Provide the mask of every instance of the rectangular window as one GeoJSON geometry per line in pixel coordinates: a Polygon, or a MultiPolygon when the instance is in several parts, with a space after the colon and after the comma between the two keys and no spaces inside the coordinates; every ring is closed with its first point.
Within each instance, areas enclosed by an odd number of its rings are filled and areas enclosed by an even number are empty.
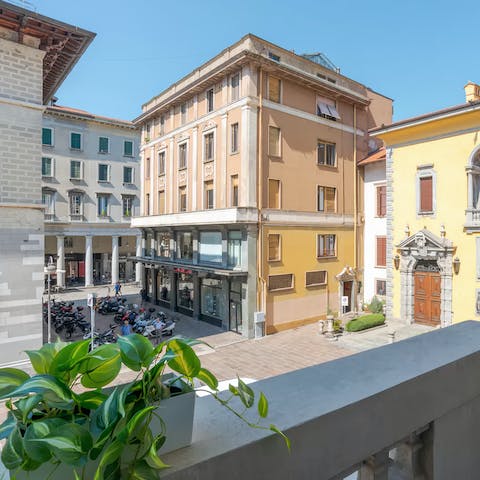
{"type": "Polygon", "coordinates": [[[268,261],[281,261],[281,238],[280,234],[268,234],[268,261]]]}
{"type": "Polygon", "coordinates": [[[385,296],[386,294],[386,280],[375,280],[375,294],[378,296],[385,296]]]}
{"type": "Polygon", "coordinates": [[[231,178],[231,207],[235,207],[239,206],[239,190],[238,179],[238,175],[232,175],[231,178]]]}
{"type": "Polygon", "coordinates": [[[184,143],[178,146],[178,167],[179,169],[183,169],[187,167],[187,145],[188,144],[184,143]]]}
{"type": "Polygon", "coordinates": [[[204,184],[205,198],[204,200],[205,204],[204,208],[207,209],[213,209],[214,207],[214,186],[213,181],[206,181],[204,184]]]}
{"type": "Polygon", "coordinates": [[[133,167],[123,167],[123,183],[126,184],[133,184],[134,179],[133,176],[133,167]]]}
{"type": "Polygon", "coordinates": [[[100,153],[104,154],[109,153],[109,138],[105,137],[99,137],[99,153],[100,153]]]}
{"type": "Polygon", "coordinates": [[[326,257],[336,257],[336,234],[328,234],[326,235],[317,235],[317,258],[326,257]]]}
{"type": "Polygon", "coordinates": [[[293,281],[294,277],[293,274],[282,274],[278,275],[268,275],[268,290],[271,291],[290,289],[293,288],[293,281]]]}
{"type": "Polygon", "coordinates": [[[45,177],[53,177],[53,159],[48,157],[42,157],[42,176],[45,177]]]}
{"type": "Polygon", "coordinates": [[[165,191],[163,190],[159,191],[158,192],[158,214],[165,214],[165,191]]]}
{"type": "Polygon", "coordinates": [[[151,194],[147,193],[145,199],[144,212],[146,216],[150,215],[150,195],[151,194]]]}
{"type": "Polygon", "coordinates": [[[222,263],[222,236],[221,232],[213,231],[206,231],[204,232],[200,232],[199,243],[199,261],[202,263],[222,263]]]}
{"type": "Polygon", "coordinates": [[[162,151],[158,153],[158,175],[164,175],[165,173],[165,151],[162,151]]]}
{"type": "Polygon", "coordinates": [[[376,266],[379,267],[386,267],[386,237],[384,236],[377,236],[376,239],[376,266]]]}
{"type": "Polygon", "coordinates": [[[171,237],[170,233],[166,232],[157,232],[157,236],[158,256],[166,258],[170,257],[171,252],[170,251],[170,243],[171,237]]]}
{"type": "Polygon", "coordinates": [[[182,212],[186,212],[187,210],[187,194],[186,187],[184,186],[179,188],[179,211],[182,212]]]}
{"type": "Polygon", "coordinates": [[[277,62],[280,62],[280,56],[272,52],[269,52],[268,55],[269,58],[277,62]]]}
{"type": "Polygon", "coordinates": [[[206,101],[207,113],[210,112],[212,112],[214,109],[214,89],[212,88],[206,91],[206,101]]]}
{"type": "Polygon", "coordinates": [[[71,132],[70,137],[70,148],[73,150],[81,150],[82,148],[82,135],[79,133],[71,132]]]}
{"type": "Polygon", "coordinates": [[[231,76],[231,101],[233,102],[238,100],[239,98],[239,90],[240,76],[237,72],[237,74],[231,76]]]}
{"type": "Polygon", "coordinates": [[[211,132],[205,135],[204,136],[204,161],[210,161],[214,159],[214,134],[215,133],[211,132]]]}
{"type": "Polygon", "coordinates": [[[281,101],[281,80],[275,77],[269,75],[268,80],[268,99],[273,102],[280,103],[281,101]]]}
{"type": "Polygon", "coordinates": [[[385,217],[386,215],[386,187],[387,186],[383,185],[381,186],[377,186],[376,189],[376,213],[377,217],[385,217]]]}
{"type": "Polygon", "coordinates": [[[64,237],[64,247],[67,248],[73,248],[73,237],[64,237]]]}
{"type": "Polygon", "coordinates": [[[238,152],[238,138],[239,124],[235,123],[231,125],[231,153],[235,153],[238,152]]]}
{"type": "Polygon", "coordinates": [[[129,195],[122,195],[122,215],[125,217],[131,217],[133,214],[133,201],[134,197],[129,195]]]}
{"type": "Polygon", "coordinates": [[[331,187],[317,186],[317,209],[319,212],[330,213],[336,213],[336,188],[331,187]]]}
{"type": "Polygon", "coordinates": [[[333,121],[340,120],[340,116],[337,110],[335,101],[329,98],[323,97],[317,97],[317,101],[316,108],[318,117],[319,116],[333,121]]]}
{"type": "Polygon", "coordinates": [[[277,209],[281,208],[280,195],[280,180],[272,179],[268,179],[268,208],[272,208],[277,209]]]}
{"type": "Polygon", "coordinates": [[[420,204],[420,213],[429,213],[433,212],[433,177],[431,176],[419,177],[420,204]]]}
{"type": "Polygon", "coordinates": [[[123,155],[125,156],[132,157],[133,155],[133,142],[128,140],[125,140],[124,142],[123,155]]]}
{"type": "Polygon", "coordinates": [[[50,217],[54,215],[55,213],[55,192],[54,192],[50,190],[43,190],[42,193],[42,203],[45,207],[44,212],[45,215],[50,217]]]}
{"type": "Polygon", "coordinates": [[[229,231],[228,236],[227,257],[228,255],[228,265],[230,268],[241,267],[241,253],[242,231],[229,231]]]}
{"type": "Polygon", "coordinates": [[[273,126],[269,126],[269,148],[268,152],[270,156],[274,156],[279,157],[281,156],[281,149],[280,144],[281,132],[279,128],[273,126]]]}
{"type": "Polygon", "coordinates": [[[162,114],[160,117],[159,124],[159,135],[162,136],[165,134],[165,115],[162,114]]]}
{"type": "Polygon", "coordinates": [[[80,161],[72,160],[71,159],[70,166],[70,178],[76,180],[82,179],[82,165],[80,161]]]}
{"type": "Polygon", "coordinates": [[[181,117],[181,123],[182,125],[186,123],[187,121],[187,104],[186,102],[182,104],[181,105],[180,109],[181,117]]]}
{"type": "Polygon", "coordinates": [[[178,259],[192,260],[193,256],[193,237],[191,232],[177,232],[176,242],[177,248],[176,255],[178,259]]]}
{"type": "Polygon", "coordinates": [[[306,272],[306,281],[305,286],[308,287],[318,286],[322,286],[327,284],[327,271],[323,270],[318,270],[320,271],[312,271],[306,272]]]}
{"type": "Polygon", "coordinates": [[[98,195],[97,198],[97,213],[99,217],[107,217],[109,214],[109,195],[98,195]]]}
{"type": "Polygon", "coordinates": [[[42,144],[46,146],[53,146],[53,129],[49,128],[42,128],[42,144]]]}
{"type": "Polygon", "coordinates": [[[151,168],[150,161],[150,157],[147,157],[145,161],[145,178],[148,179],[150,178],[150,172],[151,168]]]}
{"type": "Polygon", "coordinates": [[[150,123],[147,123],[145,126],[145,141],[148,142],[150,141],[151,126],[150,123]]]}
{"type": "Polygon", "coordinates": [[[336,151],[335,144],[323,142],[319,141],[317,145],[317,164],[320,165],[335,167],[336,163],[336,151]]]}
{"type": "Polygon", "coordinates": [[[83,194],[80,192],[71,192],[69,196],[69,211],[71,216],[78,216],[82,215],[83,194]]]}
{"type": "Polygon", "coordinates": [[[98,181],[101,182],[108,182],[109,180],[109,165],[105,164],[99,164],[98,167],[98,181]]]}

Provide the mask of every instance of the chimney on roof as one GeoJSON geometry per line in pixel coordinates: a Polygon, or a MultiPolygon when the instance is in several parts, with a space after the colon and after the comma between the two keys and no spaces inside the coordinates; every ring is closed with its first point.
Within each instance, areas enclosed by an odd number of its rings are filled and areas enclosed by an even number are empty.
{"type": "Polygon", "coordinates": [[[466,102],[470,102],[469,103],[473,102],[480,101],[480,86],[470,81],[464,87],[466,98],[466,102]]]}

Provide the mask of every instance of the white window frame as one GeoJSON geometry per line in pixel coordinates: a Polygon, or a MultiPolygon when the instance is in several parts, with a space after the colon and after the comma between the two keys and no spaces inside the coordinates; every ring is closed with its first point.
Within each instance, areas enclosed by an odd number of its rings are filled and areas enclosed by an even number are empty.
{"type": "Polygon", "coordinates": [[[110,216],[110,213],[111,203],[109,199],[111,195],[107,193],[97,193],[97,217],[102,218],[106,218],[110,216]],[[105,215],[101,215],[100,208],[100,199],[102,198],[106,198],[106,211],[105,215]]]}
{"type": "Polygon", "coordinates": [[[123,173],[122,171],[123,177],[123,184],[126,185],[133,185],[135,182],[135,171],[134,167],[126,165],[127,166],[123,166],[123,173]],[[125,169],[127,169],[128,167],[131,171],[131,181],[129,182],[125,182],[125,169]]]}
{"type": "Polygon", "coordinates": [[[46,189],[42,189],[42,203],[44,206],[44,214],[50,216],[55,216],[55,214],[56,192],[54,190],[46,189]],[[43,203],[43,195],[48,195],[49,197],[49,203],[47,204],[43,203]]]}
{"type": "Polygon", "coordinates": [[[374,292],[375,296],[383,298],[387,297],[386,296],[386,290],[387,284],[386,279],[380,278],[375,278],[374,281],[374,292]],[[377,291],[377,282],[381,282],[379,281],[385,282],[385,294],[379,294],[377,291]]]}
{"type": "Polygon", "coordinates": [[[42,146],[47,147],[54,147],[55,143],[54,130],[54,128],[50,127],[42,127],[42,146]],[[51,144],[43,144],[43,129],[48,130],[50,130],[51,134],[51,144]]]}
{"type": "Polygon", "coordinates": [[[204,163],[206,162],[210,162],[215,161],[216,153],[216,133],[215,129],[207,131],[202,134],[202,158],[204,163]],[[212,135],[212,157],[210,158],[206,158],[206,137],[212,135]]]}
{"type": "Polygon", "coordinates": [[[74,217],[83,216],[84,208],[84,195],[82,192],[74,191],[70,191],[68,195],[68,209],[69,215],[70,217],[74,217]],[[79,209],[79,213],[72,213],[72,197],[74,196],[78,196],[79,200],[80,200],[78,205],[79,209]]]}
{"type": "Polygon", "coordinates": [[[134,156],[134,150],[135,144],[133,140],[124,139],[123,144],[123,155],[124,157],[133,158],[134,156]],[[132,147],[132,151],[131,155],[126,154],[125,143],[128,143],[126,142],[131,143],[132,147]]]}
{"type": "Polygon", "coordinates": [[[42,177],[45,178],[54,178],[55,176],[55,159],[52,157],[50,157],[42,156],[42,177]],[[45,159],[49,159],[51,163],[50,164],[50,175],[43,175],[43,160],[45,159]]]}
{"type": "Polygon", "coordinates": [[[331,168],[336,168],[337,166],[337,152],[336,143],[334,142],[329,142],[322,140],[317,140],[316,155],[316,164],[319,166],[331,168]],[[333,145],[334,147],[334,164],[330,166],[327,162],[327,146],[329,145],[333,145]],[[319,144],[323,144],[325,146],[324,149],[325,156],[324,157],[324,163],[319,163],[318,154],[319,144]]]}
{"type": "Polygon", "coordinates": [[[70,160],[69,171],[69,176],[70,180],[83,180],[84,178],[84,162],[80,160],[72,159],[70,160]],[[72,177],[71,172],[72,174],[72,162],[76,162],[80,164],[80,173],[79,177],[72,177]]]}
{"type": "Polygon", "coordinates": [[[317,234],[316,243],[316,258],[318,259],[333,258],[337,258],[338,256],[338,235],[336,234],[317,234]],[[319,247],[320,237],[326,237],[329,236],[335,236],[334,254],[332,255],[319,255],[319,247]]]}
{"type": "Polygon", "coordinates": [[[98,153],[102,155],[111,153],[111,142],[110,137],[103,136],[99,136],[98,139],[98,153]],[[102,138],[107,140],[107,151],[105,152],[101,151],[100,148],[100,139],[102,138]]]}
{"type": "Polygon", "coordinates": [[[110,183],[111,179],[111,168],[110,164],[102,163],[98,163],[97,174],[97,179],[98,183],[110,183]],[[100,166],[106,166],[107,168],[107,179],[105,180],[100,179],[100,166]]]}
{"type": "Polygon", "coordinates": [[[83,134],[82,132],[74,131],[70,131],[69,140],[69,146],[70,150],[75,151],[83,151],[83,134]],[[76,134],[80,135],[80,147],[79,149],[75,148],[72,147],[72,134],[76,134]]]}
{"type": "Polygon", "coordinates": [[[317,212],[322,213],[328,214],[332,214],[337,213],[337,202],[338,194],[337,189],[338,188],[327,185],[318,185],[317,183],[317,212]],[[325,208],[325,188],[333,188],[335,192],[334,207],[334,211],[326,211],[325,208]],[[322,190],[323,188],[323,210],[320,210],[319,193],[321,188],[322,190]]]}
{"type": "Polygon", "coordinates": [[[126,218],[130,218],[133,216],[133,212],[134,204],[133,206],[134,199],[134,195],[122,195],[122,217],[126,218]],[[125,201],[129,201],[130,203],[130,207],[129,212],[130,210],[130,215],[125,215],[125,211],[129,209],[125,209],[125,201]]]}
{"type": "Polygon", "coordinates": [[[436,207],[436,173],[433,164],[417,166],[416,181],[415,179],[416,187],[416,208],[417,216],[422,217],[428,216],[432,217],[435,216],[437,208],[436,207]],[[427,212],[421,211],[420,184],[420,180],[423,178],[427,178],[432,176],[432,211],[427,212]]]}

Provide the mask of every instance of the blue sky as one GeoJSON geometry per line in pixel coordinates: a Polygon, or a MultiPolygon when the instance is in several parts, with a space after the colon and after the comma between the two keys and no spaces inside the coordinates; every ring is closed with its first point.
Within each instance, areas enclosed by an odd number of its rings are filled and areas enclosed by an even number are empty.
{"type": "Polygon", "coordinates": [[[322,51],[348,76],[395,100],[393,119],[397,120],[465,102],[463,87],[467,81],[480,82],[480,63],[478,29],[480,6],[478,2],[418,0],[389,1],[255,0],[232,1],[212,0],[199,1],[185,0],[166,1],[162,0],[84,0],[75,2],[70,0],[29,0],[36,8],[37,12],[98,33],[94,41],[57,93],[59,104],[84,109],[93,113],[131,120],[139,114],[143,103],[247,33],[252,33],[298,53],[322,51]]]}

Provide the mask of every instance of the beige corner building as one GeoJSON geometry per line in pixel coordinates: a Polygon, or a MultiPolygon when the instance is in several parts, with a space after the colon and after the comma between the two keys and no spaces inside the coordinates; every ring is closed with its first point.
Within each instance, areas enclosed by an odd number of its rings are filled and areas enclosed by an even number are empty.
{"type": "Polygon", "coordinates": [[[142,129],[141,148],[141,215],[132,220],[132,226],[143,230],[142,248],[136,255],[142,266],[144,284],[151,299],[158,304],[243,334],[249,337],[283,330],[324,318],[328,311],[355,311],[360,286],[361,224],[361,188],[354,165],[368,154],[368,129],[391,121],[391,100],[344,76],[322,54],[298,55],[252,35],[246,36],[143,105],[143,113],[134,122],[142,129]]]}

